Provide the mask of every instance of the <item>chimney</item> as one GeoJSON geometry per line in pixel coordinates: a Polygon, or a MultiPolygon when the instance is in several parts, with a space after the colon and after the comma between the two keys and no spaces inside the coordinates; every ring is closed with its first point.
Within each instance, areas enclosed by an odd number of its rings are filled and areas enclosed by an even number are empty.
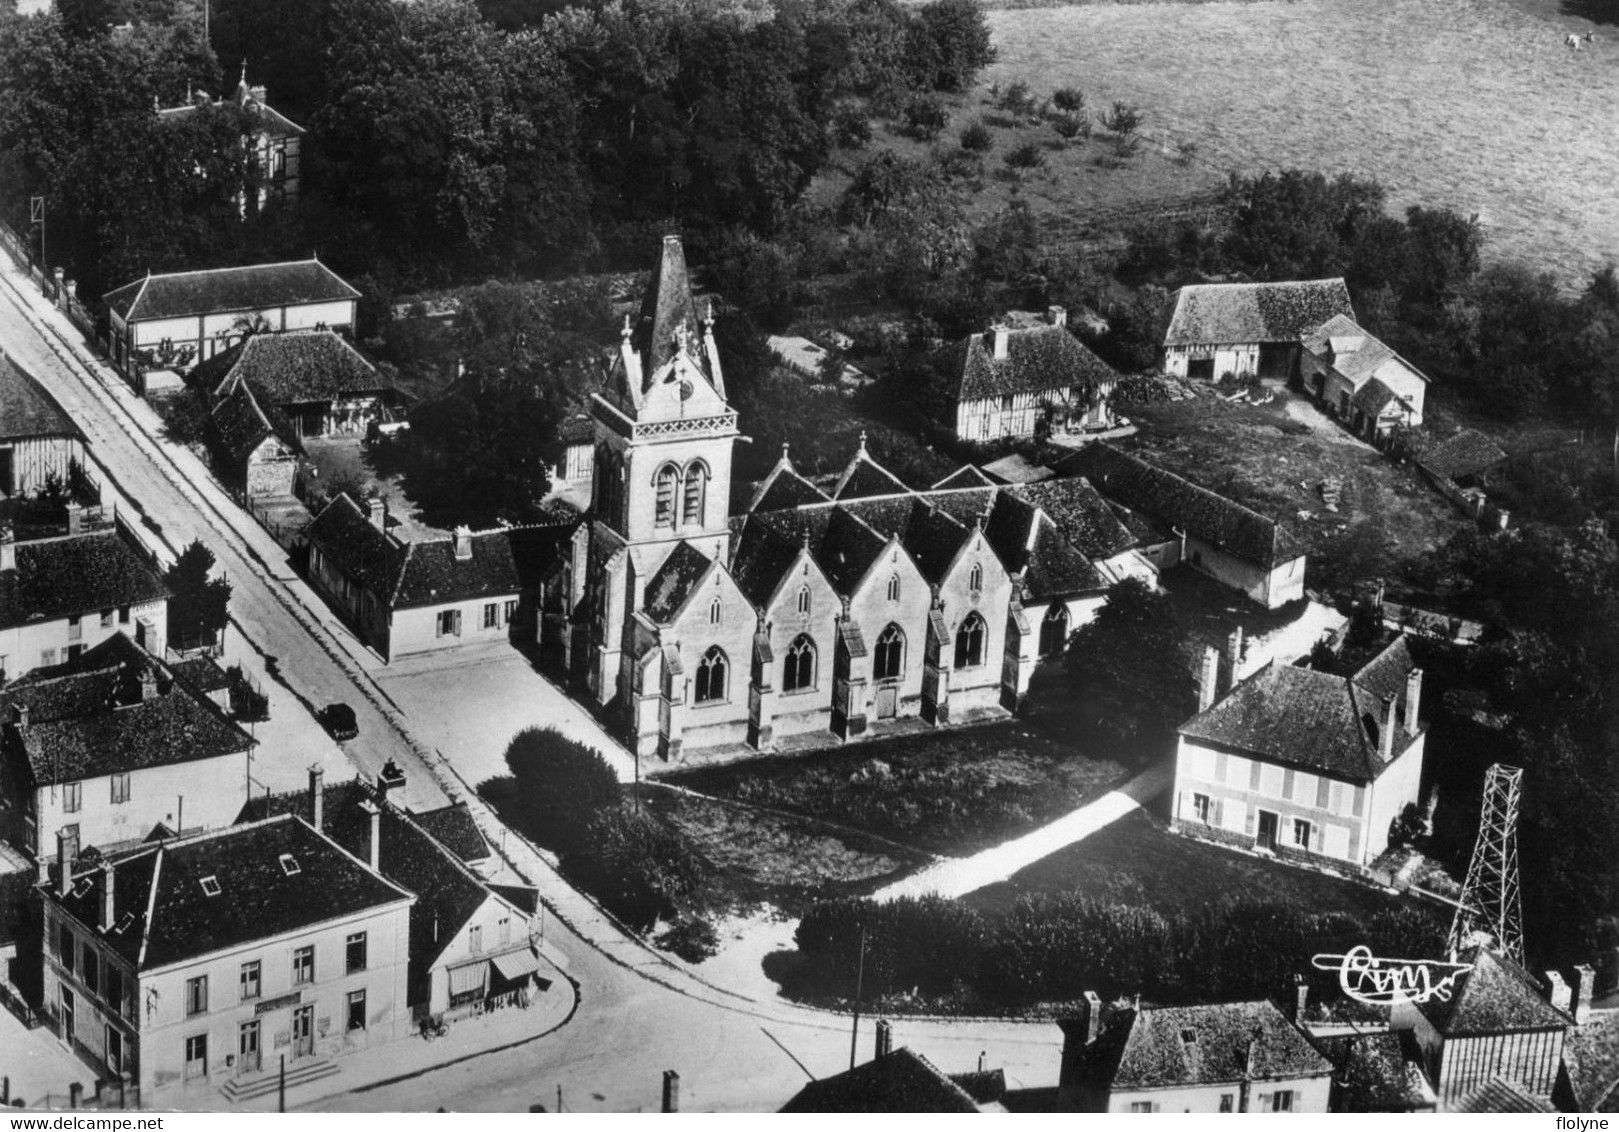
{"type": "Polygon", "coordinates": [[[673,1070],[666,1070],[663,1074],[662,1113],[679,1113],[679,1103],[680,1079],[678,1072],[673,1070]]]}
{"type": "Polygon", "coordinates": [[[1574,978],[1571,997],[1572,1013],[1576,1024],[1583,1024],[1588,1021],[1592,999],[1595,987],[1595,972],[1589,964],[1581,964],[1574,968],[1574,978]]]}
{"type": "Polygon", "coordinates": [[[1212,646],[1207,646],[1204,651],[1203,661],[1200,675],[1198,708],[1199,712],[1208,710],[1218,698],[1219,686],[1220,660],[1219,652],[1212,646]]]}
{"type": "Polygon", "coordinates": [[[267,103],[267,87],[264,85],[254,85],[249,88],[249,93],[252,100],[261,104],[267,103]]]}
{"type": "Polygon", "coordinates": [[[13,715],[15,725],[20,728],[25,728],[29,725],[30,713],[30,707],[26,704],[18,704],[13,707],[13,715]]]}
{"type": "Polygon", "coordinates": [[[16,567],[14,532],[10,524],[0,525],[0,571],[14,571],[16,567]]]}
{"type": "Polygon", "coordinates": [[[1418,731],[1423,672],[1420,668],[1414,668],[1407,677],[1404,710],[1404,728],[1408,734],[1414,735],[1418,731]]]}
{"type": "Polygon", "coordinates": [[[1244,639],[1242,627],[1238,626],[1228,637],[1226,648],[1226,677],[1220,690],[1223,692],[1228,691],[1238,683],[1243,650],[1244,639]]]}
{"type": "Polygon", "coordinates": [[[1047,310],[1047,315],[1049,323],[1054,326],[1066,326],[1067,320],[1067,313],[1065,307],[1058,305],[1050,305],[1047,310]]]}
{"type": "Polygon", "coordinates": [[[1294,1020],[1296,1024],[1302,1027],[1305,1021],[1309,992],[1309,985],[1302,976],[1295,976],[1296,983],[1295,998],[1295,1009],[1294,1020]]]}
{"type": "Polygon", "coordinates": [[[1087,1046],[1095,1042],[1100,1034],[1102,1018],[1102,1004],[1099,996],[1093,991],[1087,991],[1082,995],[1085,1003],[1084,1018],[1084,1038],[1087,1046]]]}
{"type": "Polygon", "coordinates": [[[373,802],[367,799],[360,803],[359,809],[369,817],[368,849],[368,864],[373,871],[380,871],[380,823],[381,809],[373,802]]]}
{"type": "Polygon", "coordinates": [[[68,535],[76,535],[82,533],[84,509],[82,505],[74,501],[70,501],[65,505],[68,535]]]}
{"type": "Polygon", "coordinates": [[[197,90],[192,93],[192,101],[194,106],[199,107],[205,107],[211,104],[211,99],[206,91],[197,90]]]}
{"type": "Polygon", "coordinates": [[[997,361],[1006,360],[1008,353],[1009,329],[1004,325],[997,325],[992,328],[993,359],[997,361]]]}
{"type": "Polygon", "coordinates": [[[140,690],[140,699],[143,703],[152,701],[156,698],[158,693],[156,675],[152,668],[148,666],[142,666],[139,676],[140,690]]]}
{"type": "Polygon", "coordinates": [[[319,765],[312,765],[308,772],[309,789],[310,823],[315,830],[319,831],[323,830],[324,802],[324,771],[319,765]]]}
{"type": "Polygon", "coordinates": [[[65,897],[72,888],[72,862],[78,857],[78,834],[64,829],[57,831],[59,869],[58,894],[65,897]]]}
{"type": "Polygon", "coordinates": [[[467,525],[456,526],[453,533],[454,547],[454,556],[456,560],[463,561],[470,560],[472,556],[471,533],[467,525]]]}
{"type": "Polygon", "coordinates": [[[114,923],[115,871],[111,862],[103,862],[100,868],[102,883],[98,929],[103,933],[111,931],[114,923]]]}
{"type": "Polygon", "coordinates": [[[365,501],[364,506],[371,524],[379,530],[386,532],[387,507],[386,500],[378,495],[371,495],[365,501]]]}
{"type": "Polygon", "coordinates": [[[1547,1001],[1554,1007],[1567,1012],[1571,1012],[1572,1000],[1572,989],[1557,970],[1549,970],[1544,974],[1548,985],[1547,994],[1547,1001]]]}
{"type": "Polygon", "coordinates": [[[1380,756],[1385,763],[1393,759],[1395,734],[1398,722],[1398,697],[1391,693],[1383,698],[1379,737],[1380,756]]]}
{"type": "Polygon", "coordinates": [[[385,801],[392,790],[403,788],[405,781],[404,771],[390,758],[385,764],[378,777],[377,784],[377,790],[381,799],[385,801]]]}
{"type": "Polygon", "coordinates": [[[876,1022],[875,1033],[875,1058],[881,1058],[892,1052],[892,1030],[891,1023],[887,1020],[880,1020],[876,1022]]]}

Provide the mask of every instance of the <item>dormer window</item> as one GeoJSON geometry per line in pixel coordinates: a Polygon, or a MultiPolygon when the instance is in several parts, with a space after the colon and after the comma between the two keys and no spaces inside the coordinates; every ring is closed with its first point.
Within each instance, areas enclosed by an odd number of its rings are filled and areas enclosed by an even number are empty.
{"type": "Polygon", "coordinates": [[[90,893],[93,887],[93,883],[90,879],[86,878],[78,881],[74,886],[72,890],[72,894],[75,898],[82,899],[90,893]]]}
{"type": "Polygon", "coordinates": [[[290,854],[284,854],[279,855],[279,862],[284,874],[289,877],[299,875],[301,871],[301,867],[295,858],[290,854]]]}
{"type": "Polygon", "coordinates": [[[1197,1034],[1194,1028],[1185,1028],[1181,1030],[1181,1039],[1184,1043],[1189,1045],[1195,1043],[1197,1039],[1197,1034]]]}
{"type": "Polygon", "coordinates": [[[217,897],[221,892],[221,887],[216,876],[210,875],[201,878],[199,883],[206,896],[211,897],[217,897]]]}

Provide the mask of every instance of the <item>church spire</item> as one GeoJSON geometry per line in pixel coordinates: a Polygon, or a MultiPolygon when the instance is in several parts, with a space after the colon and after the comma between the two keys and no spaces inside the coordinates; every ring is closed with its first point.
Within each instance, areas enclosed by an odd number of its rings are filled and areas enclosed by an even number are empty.
{"type": "Polygon", "coordinates": [[[643,301],[635,344],[642,357],[643,375],[647,378],[659,371],[676,353],[683,335],[691,335],[698,327],[681,237],[667,234],[663,239],[660,258],[648,285],[643,301]]]}

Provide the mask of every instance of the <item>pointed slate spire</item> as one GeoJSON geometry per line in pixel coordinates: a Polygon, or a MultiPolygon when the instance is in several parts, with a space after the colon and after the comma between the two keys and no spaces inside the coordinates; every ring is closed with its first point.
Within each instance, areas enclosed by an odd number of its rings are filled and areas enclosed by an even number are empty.
{"type": "Polygon", "coordinates": [[[649,282],[641,310],[636,345],[643,358],[643,380],[647,380],[674,356],[678,334],[690,333],[698,327],[681,237],[677,235],[666,235],[663,240],[661,256],[649,282]]]}

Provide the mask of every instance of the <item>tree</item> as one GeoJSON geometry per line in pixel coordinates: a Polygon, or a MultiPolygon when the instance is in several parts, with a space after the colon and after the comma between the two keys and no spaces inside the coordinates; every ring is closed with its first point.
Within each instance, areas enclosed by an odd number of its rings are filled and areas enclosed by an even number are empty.
{"type": "Polygon", "coordinates": [[[528,831],[541,845],[565,851],[581,843],[588,827],[601,811],[619,807],[622,792],[616,772],[599,752],[550,728],[528,727],[518,732],[510,741],[503,756],[517,787],[517,800],[529,822],[528,831]]]}
{"type": "Polygon", "coordinates": [[[1169,596],[1152,591],[1142,580],[1130,578],[1114,585],[1092,621],[1075,632],[1066,655],[1067,672],[1077,691],[1096,705],[1100,726],[1123,740],[1161,740],[1193,713],[1197,699],[1191,670],[1181,649],[1186,636],[1178,611],[1169,596]]]}
{"type": "Polygon", "coordinates": [[[634,927],[647,929],[660,919],[673,920],[699,905],[711,868],[687,838],[652,815],[621,806],[602,807],[593,812],[582,840],[562,855],[562,870],[634,927]]]}
{"type": "Polygon", "coordinates": [[[995,54],[986,17],[979,0],[934,0],[920,9],[912,26],[910,64],[916,87],[957,93],[968,90],[982,70],[994,60],[995,54]]]}
{"type": "Polygon", "coordinates": [[[941,101],[933,96],[919,94],[912,97],[907,103],[905,109],[906,128],[914,135],[924,140],[933,140],[949,123],[949,113],[941,101]]]}
{"type": "Polygon", "coordinates": [[[976,121],[963,128],[960,137],[960,144],[963,150],[973,153],[986,153],[993,147],[994,141],[993,136],[987,127],[980,121],[976,121]]]}
{"type": "Polygon", "coordinates": [[[228,621],[228,608],[232,587],[223,577],[210,579],[209,574],[216,562],[215,556],[199,541],[194,541],[178,557],[165,575],[165,582],[170,592],[168,611],[168,638],[183,649],[214,645],[228,621]]]}
{"type": "Polygon", "coordinates": [[[1102,117],[1102,124],[1108,130],[1121,138],[1127,138],[1136,133],[1143,119],[1139,109],[1121,101],[1115,101],[1111,109],[1102,117]]]}
{"type": "Polygon", "coordinates": [[[1235,211],[1225,249],[1239,268],[1266,280],[1312,278],[1343,274],[1356,236],[1364,224],[1382,215],[1385,192],[1379,184],[1344,175],[1331,180],[1318,173],[1307,173],[1294,169],[1253,178],[1232,175],[1226,194],[1235,211]]]}
{"type": "Polygon", "coordinates": [[[1065,87],[1055,90],[1052,96],[1052,100],[1057,109],[1069,115],[1076,115],[1085,109],[1085,95],[1080,89],[1072,87],[1065,87]]]}

